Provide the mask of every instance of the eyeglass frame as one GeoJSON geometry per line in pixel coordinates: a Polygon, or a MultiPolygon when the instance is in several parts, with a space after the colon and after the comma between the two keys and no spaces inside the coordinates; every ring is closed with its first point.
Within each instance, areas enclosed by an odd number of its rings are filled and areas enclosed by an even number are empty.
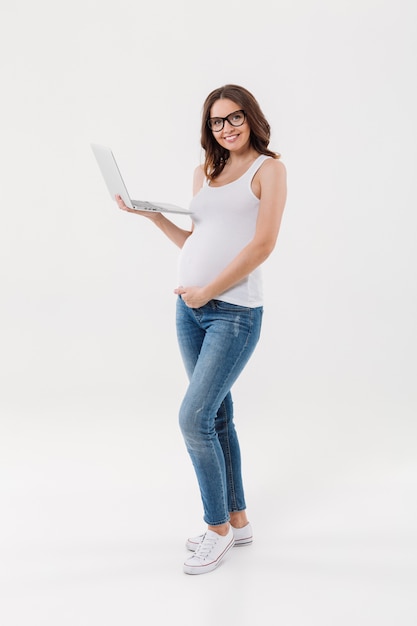
{"type": "Polygon", "coordinates": [[[226,121],[233,127],[239,127],[243,125],[245,123],[246,119],[246,114],[244,110],[240,109],[231,113],[227,116],[225,117],[221,117],[217,116],[212,118],[208,118],[207,123],[208,128],[213,132],[220,132],[224,127],[226,121]],[[233,124],[229,119],[229,118],[238,113],[243,113],[243,121],[239,124],[233,124]],[[212,129],[210,125],[212,121],[213,120],[221,120],[223,123],[221,127],[217,130],[212,129]]]}

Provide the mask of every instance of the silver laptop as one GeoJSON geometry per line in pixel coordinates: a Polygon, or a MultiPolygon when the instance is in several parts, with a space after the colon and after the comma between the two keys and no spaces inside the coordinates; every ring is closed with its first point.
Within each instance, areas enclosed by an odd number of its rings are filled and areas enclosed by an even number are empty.
{"type": "Polygon", "coordinates": [[[105,146],[95,144],[91,144],[92,149],[108,189],[113,200],[115,200],[115,195],[120,195],[129,208],[145,211],[174,213],[181,214],[191,214],[190,210],[171,204],[157,202],[133,200],[129,194],[111,149],[105,146]]]}

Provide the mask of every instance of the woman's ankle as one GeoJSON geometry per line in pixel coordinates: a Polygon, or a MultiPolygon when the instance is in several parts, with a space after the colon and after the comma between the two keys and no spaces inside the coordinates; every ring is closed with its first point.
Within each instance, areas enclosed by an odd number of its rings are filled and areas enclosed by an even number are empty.
{"type": "Polygon", "coordinates": [[[234,512],[230,512],[230,524],[235,528],[242,528],[244,527],[249,523],[247,518],[246,511],[236,511],[234,512]]]}
{"type": "Polygon", "coordinates": [[[227,523],[215,526],[208,525],[208,529],[222,536],[226,536],[228,533],[230,528],[230,524],[228,523],[227,523]]]}

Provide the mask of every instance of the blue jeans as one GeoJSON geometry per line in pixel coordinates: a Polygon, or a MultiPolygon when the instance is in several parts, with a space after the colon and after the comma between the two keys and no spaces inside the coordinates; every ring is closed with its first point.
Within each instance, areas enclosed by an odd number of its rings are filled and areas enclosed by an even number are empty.
{"type": "Polygon", "coordinates": [[[233,420],[233,405],[230,390],[248,361],[259,339],[263,312],[263,307],[252,308],[239,306],[213,299],[199,309],[188,308],[179,296],[177,303],[177,333],[180,349],[189,381],[189,385],[181,405],[179,417],[181,430],[196,473],[204,509],[204,521],[210,525],[220,525],[230,520],[230,512],[245,510],[246,506],[241,471],[241,459],[239,443],[233,420]]]}

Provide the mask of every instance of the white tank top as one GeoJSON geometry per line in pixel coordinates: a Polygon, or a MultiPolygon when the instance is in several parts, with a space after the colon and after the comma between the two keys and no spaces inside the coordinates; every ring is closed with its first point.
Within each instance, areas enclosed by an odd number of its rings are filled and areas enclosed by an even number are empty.
{"type": "MultiPolygon", "coordinates": [[[[193,233],[188,237],[180,253],[178,273],[179,284],[185,286],[205,286],[219,274],[254,237],[259,205],[259,200],[254,194],[251,188],[253,177],[265,159],[272,158],[261,154],[243,175],[237,180],[219,187],[213,187],[206,183],[193,198],[190,205],[194,227],[193,233]]],[[[249,307],[263,306],[261,267],[259,267],[231,288],[216,296],[217,299],[234,304],[249,307]]]]}

